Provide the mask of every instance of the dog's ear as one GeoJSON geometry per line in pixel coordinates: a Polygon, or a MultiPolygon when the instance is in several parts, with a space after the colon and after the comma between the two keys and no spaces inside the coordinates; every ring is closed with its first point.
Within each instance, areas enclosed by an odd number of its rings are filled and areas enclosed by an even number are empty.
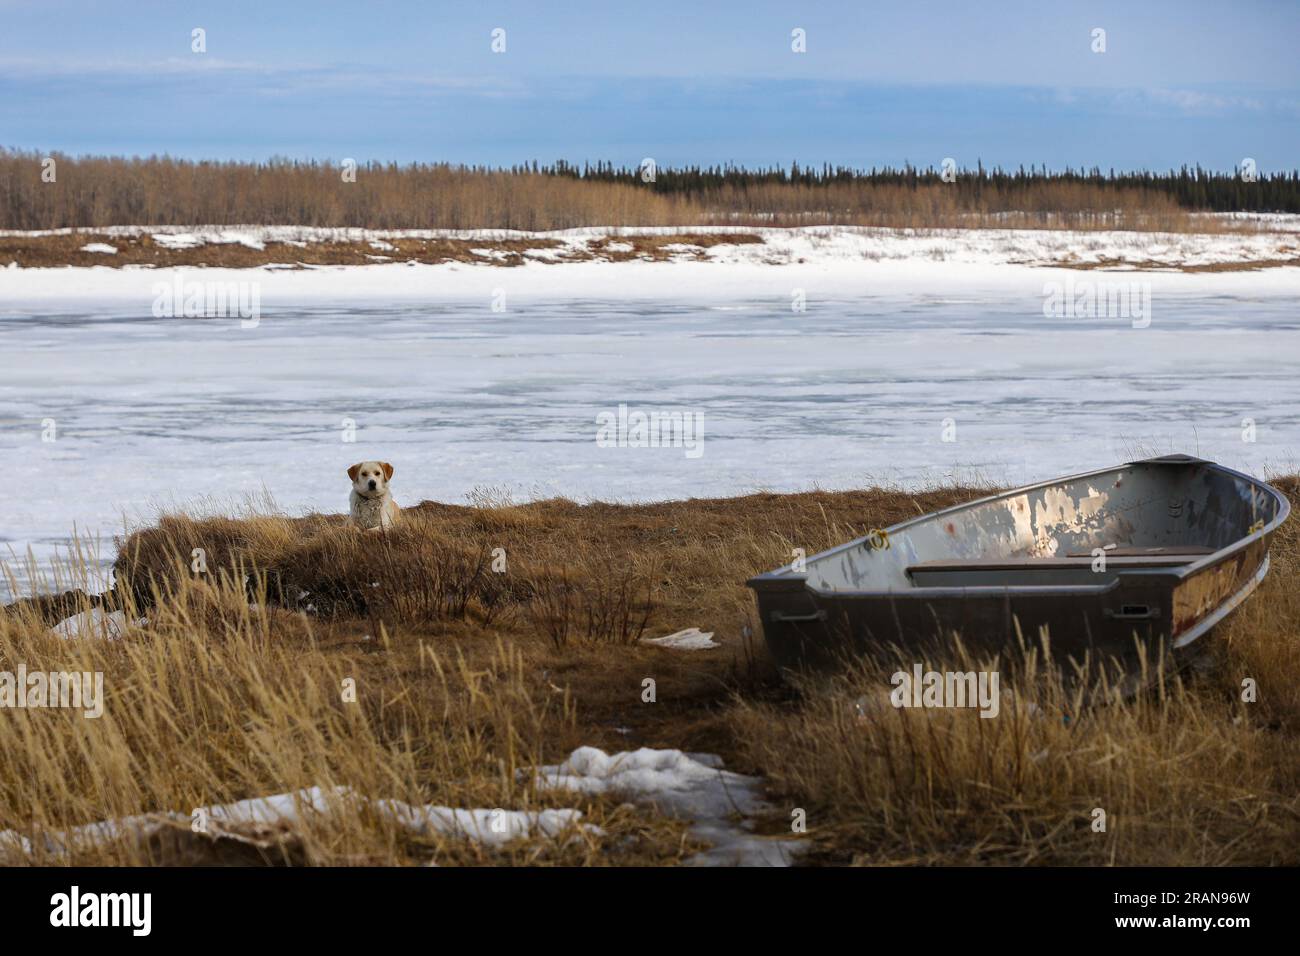
{"type": "Polygon", "coordinates": [[[349,479],[355,482],[359,471],[361,467],[361,463],[358,463],[351,466],[347,470],[347,472],[349,479]]]}
{"type": "Polygon", "coordinates": [[[392,465],[386,462],[379,462],[385,474],[385,480],[390,480],[394,473],[394,469],[392,465]]]}

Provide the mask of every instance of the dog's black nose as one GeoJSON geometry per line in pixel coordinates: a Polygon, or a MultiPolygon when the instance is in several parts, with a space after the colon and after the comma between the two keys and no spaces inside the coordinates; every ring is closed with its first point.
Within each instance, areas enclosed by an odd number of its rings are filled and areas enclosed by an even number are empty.
{"type": "Polygon", "coordinates": [[[376,483],[373,479],[368,482],[369,490],[376,490],[376,483]]]}

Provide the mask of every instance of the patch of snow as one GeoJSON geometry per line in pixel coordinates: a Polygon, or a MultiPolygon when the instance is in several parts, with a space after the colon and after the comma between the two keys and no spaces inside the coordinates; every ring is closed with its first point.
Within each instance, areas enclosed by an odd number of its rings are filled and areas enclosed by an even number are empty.
{"type": "Polygon", "coordinates": [[[564,763],[535,770],[534,781],[539,790],[566,790],[591,795],[609,794],[691,823],[690,833],[713,847],[685,861],[687,865],[787,866],[800,847],[799,840],[765,837],[752,833],[751,817],[769,809],[761,797],[761,779],[724,770],[721,759],[714,755],[646,748],[611,755],[593,746],[576,749],[564,763]]]}
{"type": "Polygon", "coordinates": [[[1300,232],[1300,215],[1284,213],[1227,212],[1229,213],[1193,213],[1196,218],[1212,222],[1244,223],[1261,229],[1288,232],[1300,232]]]}
{"type": "Polygon", "coordinates": [[[575,809],[549,809],[538,811],[524,811],[497,809],[462,809],[439,806],[416,807],[399,801],[379,801],[374,804],[377,809],[389,815],[406,828],[420,834],[435,833],[445,836],[467,839],[490,847],[502,846],[514,840],[538,837],[554,840],[568,833],[582,832],[595,836],[603,835],[600,827],[580,822],[584,813],[575,809]]]}
{"type": "MultiPolygon", "coordinates": [[[[206,808],[211,835],[240,838],[240,828],[292,827],[314,816],[342,811],[355,814],[369,807],[410,831],[422,835],[435,834],[472,841],[490,847],[500,847],[515,839],[555,838],[582,833],[597,836],[604,834],[600,827],[581,822],[584,813],[575,809],[550,809],[538,811],[512,811],[500,809],[462,809],[439,806],[414,806],[398,800],[367,801],[347,787],[311,788],[206,808]]],[[[129,816],[41,834],[44,852],[61,855],[76,847],[101,845],[130,835],[143,840],[171,826],[189,827],[192,818],[177,811],[129,816]]],[[[6,849],[30,856],[35,848],[30,839],[12,830],[0,832],[0,850],[6,849]]]]}
{"type": "Polygon", "coordinates": [[[655,638],[642,638],[641,643],[654,646],[683,650],[701,650],[722,646],[712,640],[713,632],[703,632],[698,628],[692,627],[669,635],[655,638]]]}
{"type": "Polygon", "coordinates": [[[205,244],[205,240],[197,234],[191,233],[158,233],[151,236],[156,244],[165,248],[178,250],[198,247],[205,244]]]}
{"type": "Polygon", "coordinates": [[[73,640],[85,638],[100,638],[108,640],[120,640],[128,627],[124,612],[120,611],[106,612],[101,608],[93,607],[87,611],[68,617],[51,628],[51,633],[66,639],[73,640]]]}
{"type": "Polygon", "coordinates": [[[265,249],[265,242],[274,236],[275,240],[303,247],[311,239],[295,237],[278,233],[275,227],[251,227],[244,229],[234,230],[218,228],[205,228],[178,232],[160,231],[150,233],[155,243],[169,249],[182,249],[195,248],[210,244],[219,245],[239,244],[255,250],[265,249]]]}
{"type": "Polygon", "coordinates": [[[256,231],[252,232],[223,232],[219,238],[215,241],[219,244],[239,244],[255,250],[261,250],[265,248],[265,240],[256,231]]]}
{"type": "Polygon", "coordinates": [[[116,247],[105,243],[90,243],[81,247],[81,251],[92,253],[115,255],[118,251],[116,247]]]}

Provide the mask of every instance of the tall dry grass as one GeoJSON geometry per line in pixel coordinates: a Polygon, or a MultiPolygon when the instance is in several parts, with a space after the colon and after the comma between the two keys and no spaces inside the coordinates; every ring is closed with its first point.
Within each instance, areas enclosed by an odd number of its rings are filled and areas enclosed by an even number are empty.
{"type": "Polygon", "coordinates": [[[1084,700],[1043,665],[1016,681],[998,719],[947,711],[913,712],[878,706],[884,661],[869,662],[825,687],[782,685],[746,632],[756,628],[745,577],[787,561],[794,546],[813,552],[867,530],[982,494],[986,489],[950,488],[915,494],[884,490],[687,501],[638,506],[484,500],[474,508],[427,503],[407,510],[405,525],[383,536],[354,531],[341,516],[168,519],[123,541],[117,570],[121,587],[104,600],[132,622],[122,640],[66,640],[47,630],[71,608],[33,601],[0,613],[0,667],[104,672],[106,714],[94,721],[64,710],[0,711],[0,827],[30,835],[133,814],[191,809],[311,786],[347,787],[368,798],[486,808],[578,807],[606,835],[520,841],[496,852],[455,837],[413,834],[379,815],[346,807],[281,830],[218,839],[173,823],[159,836],[35,856],[30,862],[439,863],[673,863],[693,850],[681,824],[612,799],[536,793],[519,770],[561,759],[581,744],[617,750],[651,746],[720,753],[731,768],[765,775],[774,807],[765,829],[788,836],[791,809],[808,811],[807,862],[893,864],[1296,863],[1300,841],[1300,598],[1295,587],[1300,544],[1289,525],[1278,537],[1269,581],[1217,637],[1210,667],[1169,677],[1155,693],[1104,703],[1084,700]],[[639,627],[652,636],[695,625],[715,632],[720,651],[675,653],[630,642],[639,627]],[[1259,703],[1239,701],[1242,676],[1259,680],[1259,703]],[[640,697],[647,675],[658,683],[656,704],[640,697]],[[1091,830],[1096,807],[1107,810],[1107,832],[1091,830]],[[558,642],[544,622],[560,617],[567,631],[558,642]],[[193,571],[193,549],[205,549],[206,572],[193,571]],[[504,548],[507,568],[492,570],[495,548],[504,548]],[[354,680],[356,703],[341,693],[354,680]]]}
{"type": "MultiPolygon", "coordinates": [[[[1300,780],[1294,724],[1285,732],[1269,724],[1267,708],[1241,702],[1232,688],[1216,687],[1205,676],[1163,672],[1160,661],[1148,662],[1157,689],[1130,697],[1102,685],[1067,684],[1049,658],[1031,651],[1029,667],[1017,676],[996,717],[987,720],[972,710],[894,710],[883,677],[900,667],[882,660],[864,662],[851,673],[805,694],[806,705],[793,715],[771,704],[740,703],[734,715],[737,737],[745,742],[751,763],[767,768],[774,791],[791,805],[806,808],[814,847],[811,859],[871,865],[1294,865],[1300,861],[1300,780]]],[[[1007,673],[1006,662],[957,656],[924,662],[925,669],[1007,673]]],[[[1247,674],[1240,659],[1228,658],[1223,667],[1233,674],[1247,674]]],[[[1264,676],[1270,694],[1278,688],[1264,676]]],[[[1293,654],[1273,652],[1275,661],[1293,654]]]]}

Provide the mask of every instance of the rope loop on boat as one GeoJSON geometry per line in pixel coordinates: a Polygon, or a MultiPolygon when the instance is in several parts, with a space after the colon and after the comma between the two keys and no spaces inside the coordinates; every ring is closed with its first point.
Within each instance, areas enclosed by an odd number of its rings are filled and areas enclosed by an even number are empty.
{"type": "Polygon", "coordinates": [[[888,532],[882,529],[872,529],[868,534],[866,540],[867,547],[872,550],[885,550],[890,548],[890,544],[888,532]]]}

